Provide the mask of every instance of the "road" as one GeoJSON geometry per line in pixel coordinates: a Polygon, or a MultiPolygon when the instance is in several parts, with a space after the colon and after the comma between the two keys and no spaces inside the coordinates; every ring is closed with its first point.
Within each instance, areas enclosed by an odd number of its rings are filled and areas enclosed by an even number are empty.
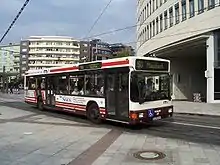
{"type": "MultiPolygon", "coordinates": [[[[49,143],[56,135],[58,140],[59,139],[56,145],[63,145],[70,141],[62,150],[51,157],[46,157],[44,152],[42,153],[45,157],[42,158],[42,162],[37,162],[39,155],[31,153],[29,157],[18,159],[13,158],[5,159],[0,156],[1,165],[18,164],[39,164],[43,165],[54,164],[66,164],[70,165],[91,164],[95,165],[120,164],[127,165],[136,164],[140,165],[145,164],[179,164],[177,165],[185,164],[189,165],[193,164],[210,164],[217,165],[220,160],[220,117],[175,114],[173,119],[165,120],[156,122],[153,124],[139,128],[133,129],[121,124],[106,122],[100,125],[96,125],[92,124],[85,118],[63,113],[48,111],[40,111],[16,99],[19,101],[13,102],[4,101],[0,102],[0,111],[3,117],[0,116],[0,126],[1,124],[0,134],[2,133],[0,148],[1,150],[0,155],[4,153],[4,148],[10,144],[7,145],[3,144],[5,136],[11,139],[18,140],[9,133],[3,128],[8,128],[7,124],[12,124],[11,128],[17,128],[19,124],[23,127],[33,128],[33,132],[38,132],[39,135],[32,135],[34,140],[41,144],[41,143],[45,144],[43,140],[36,139],[35,136],[42,138],[42,133],[39,129],[53,128],[56,133],[54,134],[49,131],[51,135],[47,134],[49,143]],[[166,154],[166,159],[150,161],[148,160],[138,160],[131,154],[141,150],[159,150],[166,154]],[[64,131],[61,129],[67,130],[67,137],[59,142],[59,141],[63,135],[58,133],[64,131]],[[71,151],[70,157],[66,158],[67,152],[61,156],[59,154],[69,151],[69,146],[74,146],[71,151]],[[79,136],[84,138],[84,142],[81,142],[75,135],[74,131],[77,131],[79,136]],[[7,108],[12,110],[15,112],[8,112],[7,108]],[[36,157],[30,158],[32,154],[37,156],[36,157]],[[29,158],[32,163],[25,161],[29,158]],[[87,145],[85,147],[85,140],[87,145]]],[[[55,151],[56,148],[50,146],[48,152],[55,151]]],[[[33,147],[34,152],[40,148],[34,148],[33,144],[29,144],[33,147]]],[[[11,153],[11,149],[6,149],[7,152],[11,153]]],[[[26,146],[30,141],[25,141],[26,146]]],[[[29,131],[23,134],[31,134],[29,131]]],[[[8,143],[12,143],[8,138],[8,143]]]]}

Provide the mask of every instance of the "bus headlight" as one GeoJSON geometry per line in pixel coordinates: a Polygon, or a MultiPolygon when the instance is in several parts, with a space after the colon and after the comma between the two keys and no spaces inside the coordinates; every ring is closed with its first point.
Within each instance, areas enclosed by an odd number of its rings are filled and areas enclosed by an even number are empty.
{"type": "Polygon", "coordinates": [[[139,118],[143,118],[144,117],[144,113],[139,113],[139,118]]]}
{"type": "Polygon", "coordinates": [[[171,107],[168,111],[168,113],[172,113],[173,111],[173,109],[171,107]]]}

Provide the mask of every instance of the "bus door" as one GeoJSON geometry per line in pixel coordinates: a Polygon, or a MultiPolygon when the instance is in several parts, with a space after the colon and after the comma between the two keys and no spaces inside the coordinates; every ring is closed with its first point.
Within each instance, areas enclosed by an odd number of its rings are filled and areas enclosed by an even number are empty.
{"type": "Polygon", "coordinates": [[[46,97],[46,101],[47,105],[55,106],[55,88],[56,90],[55,81],[56,83],[55,77],[50,76],[52,77],[47,77],[47,82],[46,97]]]}
{"type": "Polygon", "coordinates": [[[124,120],[128,119],[128,115],[129,109],[128,105],[129,105],[128,85],[128,81],[129,73],[127,68],[125,69],[121,68],[123,69],[116,68],[118,69],[110,69],[107,71],[106,72],[106,82],[105,86],[106,102],[106,107],[108,115],[108,117],[113,119],[124,120]]]}

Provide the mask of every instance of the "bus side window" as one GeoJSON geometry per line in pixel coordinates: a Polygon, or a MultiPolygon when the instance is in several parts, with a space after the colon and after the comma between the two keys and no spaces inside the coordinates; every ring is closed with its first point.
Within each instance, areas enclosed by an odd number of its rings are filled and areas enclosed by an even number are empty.
{"type": "Polygon", "coordinates": [[[64,75],[60,75],[58,78],[58,94],[68,94],[69,93],[68,90],[68,76],[64,75]]]}
{"type": "Polygon", "coordinates": [[[28,83],[27,87],[28,85],[28,90],[35,90],[36,88],[36,78],[32,77],[28,77],[27,80],[28,83]]]}
{"type": "Polygon", "coordinates": [[[76,75],[70,75],[69,80],[69,82],[70,94],[77,95],[79,95],[78,82],[77,84],[78,80],[76,75]]]}
{"type": "Polygon", "coordinates": [[[87,77],[86,80],[86,95],[95,96],[103,96],[104,92],[104,77],[103,72],[94,72],[85,76],[87,77]]]}

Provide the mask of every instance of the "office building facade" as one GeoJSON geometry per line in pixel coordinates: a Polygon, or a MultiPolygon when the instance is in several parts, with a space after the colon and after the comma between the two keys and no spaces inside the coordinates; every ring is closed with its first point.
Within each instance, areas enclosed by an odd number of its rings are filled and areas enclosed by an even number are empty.
{"type": "Polygon", "coordinates": [[[219,72],[220,64],[220,23],[219,19],[220,9],[220,0],[142,0],[138,0],[137,15],[138,26],[137,27],[137,56],[145,56],[154,55],[158,57],[166,58],[171,60],[171,66],[172,86],[171,88],[173,99],[180,100],[192,100],[194,93],[200,93],[206,102],[211,103],[216,103],[220,102],[220,89],[218,84],[220,83],[220,70],[219,72]]]}

